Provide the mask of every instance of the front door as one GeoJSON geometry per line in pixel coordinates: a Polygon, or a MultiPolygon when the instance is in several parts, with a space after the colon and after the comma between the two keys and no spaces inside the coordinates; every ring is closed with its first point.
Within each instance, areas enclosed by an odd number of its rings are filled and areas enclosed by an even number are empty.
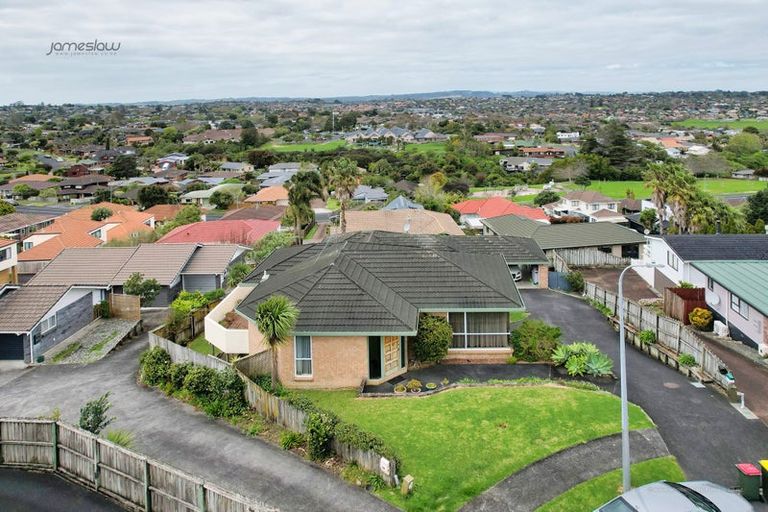
{"type": "Polygon", "coordinates": [[[400,367],[400,336],[385,336],[383,341],[384,345],[384,374],[387,375],[399,369],[400,367]]]}
{"type": "Polygon", "coordinates": [[[369,379],[374,380],[382,378],[382,347],[381,345],[382,341],[380,336],[369,336],[368,341],[369,369],[369,379]]]}

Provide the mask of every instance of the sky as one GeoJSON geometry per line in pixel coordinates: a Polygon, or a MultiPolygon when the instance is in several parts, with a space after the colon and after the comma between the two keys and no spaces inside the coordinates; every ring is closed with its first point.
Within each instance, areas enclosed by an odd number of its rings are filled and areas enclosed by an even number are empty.
{"type": "Polygon", "coordinates": [[[18,101],[29,103],[86,103],[245,97],[319,97],[454,90],[620,92],[683,90],[768,90],[768,0],[587,0],[463,1],[419,0],[254,0],[202,1],[192,0],[132,1],[88,0],[0,0],[0,105],[18,101]],[[49,51],[54,43],[97,41],[120,45],[118,51],[108,54],[64,55],[49,51]]]}

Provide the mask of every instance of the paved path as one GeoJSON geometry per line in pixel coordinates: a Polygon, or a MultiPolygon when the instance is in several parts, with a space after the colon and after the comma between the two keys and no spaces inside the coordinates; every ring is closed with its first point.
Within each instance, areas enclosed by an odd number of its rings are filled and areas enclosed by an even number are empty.
{"type": "MultiPolygon", "coordinates": [[[[565,449],[530,465],[509,477],[462,507],[461,512],[527,512],[532,511],[557,497],[576,485],[621,467],[620,444],[622,435],[616,434],[597,439],[565,449]]],[[[667,447],[655,429],[630,432],[630,443],[632,447],[632,463],[669,455],[667,447]]]]}
{"type": "Polygon", "coordinates": [[[80,408],[85,401],[110,391],[113,407],[109,412],[118,419],[109,428],[124,428],[136,433],[136,450],[231,490],[249,496],[285,511],[388,511],[394,509],[386,503],[291,454],[258,439],[248,438],[221,421],[212,420],[187,405],[167,397],[160,392],[137,386],[135,378],[139,354],[147,345],[146,333],[98,362],[87,365],[59,365],[43,366],[23,372],[20,376],[0,387],[0,416],[37,416],[49,414],[56,407],[60,407],[64,421],[76,424],[80,408]]]}
{"type": "Polygon", "coordinates": [[[110,512],[118,512],[126,510],[109,499],[82,486],[69,482],[62,478],[50,473],[33,472],[14,469],[2,468],[0,472],[0,509],[4,512],[110,512]]]}
{"type": "MultiPolygon", "coordinates": [[[[768,428],[758,420],[748,420],[735,410],[722,395],[708,388],[696,388],[678,372],[628,346],[627,354],[629,399],[643,408],[652,418],[672,454],[676,456],[689,479],[707,479],[730,487],[737,485],[737,475],[733,464],[743,461],[754,461],[768,457],[768,428]]],[[[601,314],[580,299],[556,292],[544,290],[522,291],[526,305],[534,317],[562,327],[564,342],[585,340],[594,342],[614,360],[618,362],[618,335],[601,314]]],[[[618,383],[612,391],[618,394],[618,383]]]]}

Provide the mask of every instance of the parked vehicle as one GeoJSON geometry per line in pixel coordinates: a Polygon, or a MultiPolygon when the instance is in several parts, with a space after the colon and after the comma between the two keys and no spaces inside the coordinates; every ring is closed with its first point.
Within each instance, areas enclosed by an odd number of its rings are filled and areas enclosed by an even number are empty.
{"type": "Polygon", "coordinates": [[[515,282],[522,280],[522,272],[519,266],[515,265],[509,267],[509,270],[515,282]]]}
{"type": "Polygon", "coordinates": [[[678,483],[663,481],[659,481],[633,489],[598,508],[594,512],[656,512],[660,511],[711,512],[753,512],[753,507],[749,502],[734,491],[713,483],[705,481],[695,481],[678,483]]]}

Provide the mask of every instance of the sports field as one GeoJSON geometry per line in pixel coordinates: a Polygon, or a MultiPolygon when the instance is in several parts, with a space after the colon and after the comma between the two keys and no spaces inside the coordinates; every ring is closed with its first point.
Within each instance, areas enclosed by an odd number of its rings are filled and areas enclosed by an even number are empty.
{"type": "Polygon", "coordinates": [[[711,129],[723,128],[742,129],[748,126],[752,126],[761,131],[768,131],[768,120],[748,119],[731,120],[707,119],[697,119],[693,118],[672,123],[673,127],[688,128],[711,129]]]}

